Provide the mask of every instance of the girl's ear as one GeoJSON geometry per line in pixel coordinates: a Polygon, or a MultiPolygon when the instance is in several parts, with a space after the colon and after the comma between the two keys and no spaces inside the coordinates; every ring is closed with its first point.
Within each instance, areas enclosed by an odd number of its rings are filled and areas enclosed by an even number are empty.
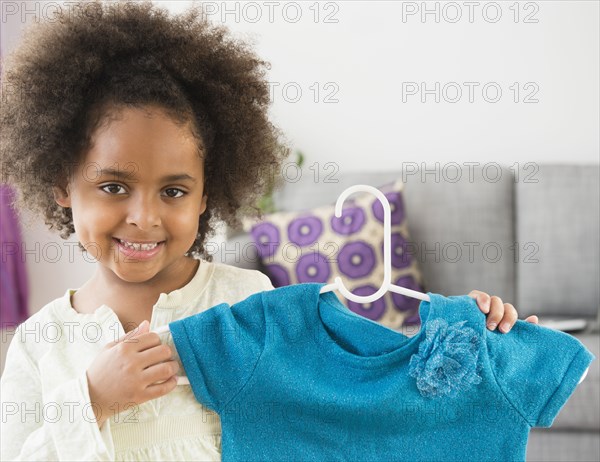
{"type": "Polygon", "coordinates": [[[207,195],[204,195],[202,199],[201,204],[200,215],[204,213],[206,209],[207,205],[207,195]]]}
{"type": "Polygon", "coordinates": [[[64,188],[57,186],[52,187],[54,198],[58,205],[64,208],[71,208],[71,199],[68,193],[68,185],[65,190],[64,188]]]}

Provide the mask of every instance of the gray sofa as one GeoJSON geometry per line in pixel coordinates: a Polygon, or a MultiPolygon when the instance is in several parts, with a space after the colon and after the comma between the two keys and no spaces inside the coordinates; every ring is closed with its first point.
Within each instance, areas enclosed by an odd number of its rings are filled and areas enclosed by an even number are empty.
{"type": "MultiPolygon", "coordinates": [[[[463,295],[475,288],[497,296],[517,307],[520,319],[536,313],[542,323],[550,319],[585,318],[589,324],[582,330],[568,332],[581,340],[596,357],[600,358],[598,326],[600,272],[599,240],[600,178],[599,165],[538,164],[530,163],[509,167],[496,164],[466,165],[426,165],[406,164],[383,172],[359,173],[337,173],[331,182],[315,182],[311,170],[305,169],[299,181],[287,182],[273,196],[278,210],[300,210],[335,202],[341,191],[354,184],[366,184],[377,187],[402,177],[405,182],[404,200],[411,240],[427,249],[452,243],[466,253],[471,245],[474,250],[472,260],[465,254],[455,262],[423,253],[416,256],[425,280],[425,290],[446,295],[463,295]],[[493,250],[488,255],[481,251],[486,244],[502,251],[499,259],[493,250]]],[[[532,428],[528,446],[527,461],[600,461],[600,409],[599,360],[595,360],[583,381],[557,417],[552,428],[532,428]]],[[[240,230],[232,232],[213,256],[214,260],[240,267],[263,270],[249,235],[240,230]]]]}

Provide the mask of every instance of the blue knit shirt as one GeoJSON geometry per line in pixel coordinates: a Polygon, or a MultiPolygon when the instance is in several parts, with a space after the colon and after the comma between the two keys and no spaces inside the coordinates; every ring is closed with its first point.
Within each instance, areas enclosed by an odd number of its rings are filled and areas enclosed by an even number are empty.
{"type": "Polygon", "coordinates": [[[222,461],[307,461],[524,460],[530,427],[549,427],[574,390],[583,373],[595,358],[578,339],[568,334],[518,320],[510,332],[505,334],[485,329],[486,318],[471,296],[445,296],[429,292],[430,302],[420,302],[421,326],[414,327],[416,334],[410,337],[349,311],[333,292],[319,293],[323,283],[304,283],[259,292],[231,306],[223,303],[193,316],[170,323],[173,340],[197,400],[220,415],[222,430],[222,461]]]}

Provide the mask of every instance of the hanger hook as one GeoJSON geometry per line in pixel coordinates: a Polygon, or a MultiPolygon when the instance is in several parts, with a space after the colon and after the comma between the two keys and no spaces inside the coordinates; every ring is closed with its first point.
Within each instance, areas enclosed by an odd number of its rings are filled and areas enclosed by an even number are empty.
{"type": "Polygon", "coordinates": [[[356,192],[369,192],[376,196],[383,206],[384,216],[384,279],[382,284],[378,291],[373,294],[366,296],[362,296],[356,295],[346,289],[340,277],[334,277],[334,283],[338,289],[346,298],[359,303],[370,303],[380,298],[387,291],[391,283],[391,211],[388,199],[385,196],[379,189],[369,185],[355,185],[344,190],[338,198],[335,207],[335,214],[339,219],[342,215],[342,206],[346,199],[352,194],[356,192]]]}

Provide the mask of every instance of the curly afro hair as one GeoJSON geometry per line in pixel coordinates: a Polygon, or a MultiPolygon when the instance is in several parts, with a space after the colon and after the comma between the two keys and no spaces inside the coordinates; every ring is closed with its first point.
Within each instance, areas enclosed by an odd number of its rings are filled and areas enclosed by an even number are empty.
{"type": "Polygon", "coordinates": [[[280,181],[273,175],[290,151],[280,131],[269,122],[267,114],[270,102],[268,81],[264,77],[270,63],[258,59],[248,45],[229,36],[227,28],[209,23],[200,5],[195,4],[183,14],[171,16],[167,10],[158,8],[150,2],[103,2],[94,0],[79,2],[67,11],[59,11],[54,21],[39,23],[26,29],[21,45],[5,59],[2,74],[3,93],[0,114],[2,181],[15,186],[17,192],[13,206],[18,210],[27,209],[42,217],[50,229],[57,229],[64,240],[75,232],[71,209],[61,207],[55,202],[52,188],[66,186],[72,168],[91,146],[91,139],[95,130],[121,108],[161,107],[177,123],[189,125],[204,156],[205,190],[208,200],[206,211],[200,216],[198,236],[186,255],[201,255],[210,262],[212,257],[204,247],[205,240],[215,234],[218,220],[234,228],[241,226],[241,218],[246,215],[263,215],[256,205],[262,195],[280,181]]]}

